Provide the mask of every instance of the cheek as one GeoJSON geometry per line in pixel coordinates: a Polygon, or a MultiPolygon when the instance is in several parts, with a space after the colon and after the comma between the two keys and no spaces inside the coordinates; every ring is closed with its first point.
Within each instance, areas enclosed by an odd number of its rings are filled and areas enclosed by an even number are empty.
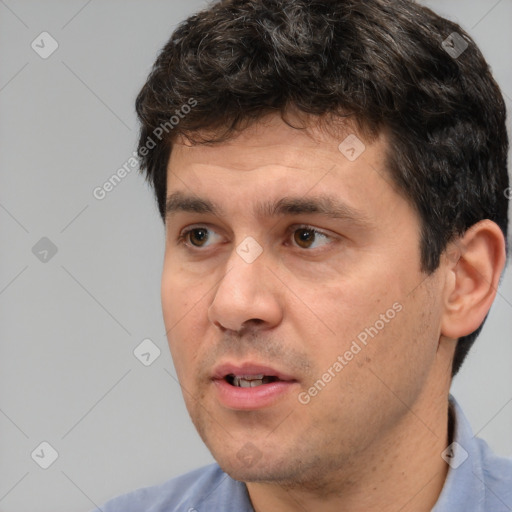
{"type": "Polygon", "coordinates": [[[315,286],[305,286],[298,282],[293,289],[300,301],[296,300],[291,310],[298,321],[304,324],[304,328],[311,332],[316,332],[325,336],[325,340],[332,339],[342,347],[344,342],[348,342],[379,320],[380,314],[384,314],[391,309],[388,316],[394,317],[393,303],[403,301],[402,294],[399,288],[392,285],[397,281],[392,277],[384,275],[367,270],[358,274],[365,277],[357,278],[348,277],[335,279],[315,286]]]}
{"type": "Polygon", "coordinates": [[[162,312],[169,346],[176,370],[180,374],[182,369],[189,368],[193,363],[204,335],[204,324],[207,317],[207,301],[206,290],[195,282],[194,286],[183,278],[183,272],[171,265],[166,263],[163,270],[161,288],[162,312]]]}
{"type": "Polygon", "coordinates": [[[204,296],[208,289],[208,281],[204,278],[190,277],[190,273],[183,268],[169,256],[166,256],[163,269],[161,284],[161,298],[163,314],[167,329],[175,324],[182,323],[182,319],[186,321],[186,316],[200,305],[204,296]]]}
{"type": "Polygon", "coordinates": [[[337,284],[323,283],[314,287],[302,286],[296,281],[297,296],[302,300],[291,304],[294,318],[314,363],[316,373],[322,374],[330,370],[341,355],[343,368],[338,374],[337,383],[346,387],[348,379],[352,388],[362,390],[366,388],[376,379],[369,369],[374,368],[379,375],[383,372],[387,379],[395,380],[391,370],[401,364],[414,366],[410,358],[412,353],[416,359],[427,348],[422,346],[419,351],[413,345],[426,337],[431,329],[426,318],[418,327],[418,318],[425,309],[421,300],[409,294],[408,275],[387,272],[374,268],[368,267],[358,273],[356,278],[347,278],[341,281],[332,280],[337,284]]]}
{"type": "MultiPolygon", "coordinates": [[[[416,397],[421,390],[436,360],[437,343],[439,338],[439,307],[434,297],[422,286],[413,293],[402,295],[396,294],[400,298],[394,303],[400,306],[393,318],[386,323],[372,321],[374,337],[368,336],[367,344],[361,353],[366,355],[364,362],[369,383],[393,400],[393,396],[399,396],[404,403],[413,403],[416,397]]],[[[378,312],[377,319],[384,312],[384,318],[389,317],[384,310],[378,312]]],[[[365,328],[365,334],[370,331],[365,328]]]]}

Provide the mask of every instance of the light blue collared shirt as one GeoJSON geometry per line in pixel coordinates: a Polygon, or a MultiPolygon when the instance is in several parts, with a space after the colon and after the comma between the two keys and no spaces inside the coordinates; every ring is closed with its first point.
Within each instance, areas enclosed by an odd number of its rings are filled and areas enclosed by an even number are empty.
{"type": "Polygon", "coordinates": [[[450,401],[454,415],[454,433],[450,461],[450,467],[442,491],[432,512],[512,512],[512,458],[504,458],[495,456],[485,441],[474,436],[470,425],[462,410],[454,398],[450,395],[450,401]]]}
{"type": "MultiPolygon", "coordinates": [[[[474,437],[468,421],[454,398],[450,397],[454,421],[453,430],[453,443],[442,455],[450,466],[444,486],[437,502],[431,512],[512,512],[512,459],[496,457],[484,441],[474,437]]],[[[114,499],[93,512],[254,512],[245,484],[235,480],[221,470],[216,463],[170,480],[160,485],[141,489],[114,499]]]]}

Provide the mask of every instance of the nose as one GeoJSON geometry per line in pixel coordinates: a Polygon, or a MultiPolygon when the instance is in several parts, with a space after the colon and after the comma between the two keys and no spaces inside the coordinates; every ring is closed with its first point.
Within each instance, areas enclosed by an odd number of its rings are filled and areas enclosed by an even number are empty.
{"type": "Polygon", "coordinates": [[[260,329],[274,327],[280,323],[283,315],[281,303],[279,296],[279,289],[282,285],[266,267],[266,263],[263,254],[251,264],[245,261],[234,251],[226,267],[226,273],[219,283],[208,311],[208,319],[221,330],[240,331],[249,324],[258,325],[260,329]]]}

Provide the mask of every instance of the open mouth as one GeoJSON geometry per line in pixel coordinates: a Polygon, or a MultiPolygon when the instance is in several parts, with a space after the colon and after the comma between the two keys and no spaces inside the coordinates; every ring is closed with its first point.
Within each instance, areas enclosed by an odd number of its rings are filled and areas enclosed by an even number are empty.
{"type": "Polygon", "coordinates": [[[278,400],[283,399],[298,385],[297,379],[271,366],[248,361],[243,363],[228,363],[220,364],[212,371],[212,380],[217,398],[222,406],[232,410],[242,410],[247,411],[261,409],[273,406],[278,400]]]}
{"type": "Polygon", "coordinates": [[[255,375],[244,375],[238,376],[233,374],[229,374],[225,376],[225,380],[231,385],[235,387],[249,388],[250,387],[256,387],[260,386],[264,384],[268,384],[280,380],[279,378],[275,376],[259,374],[255,375]]]}

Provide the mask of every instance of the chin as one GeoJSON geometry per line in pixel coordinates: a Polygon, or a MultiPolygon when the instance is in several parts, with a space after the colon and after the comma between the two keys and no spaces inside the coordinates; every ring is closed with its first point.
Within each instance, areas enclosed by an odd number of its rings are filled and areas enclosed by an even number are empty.
{"type": "Polygon", "coordinates": [[[294,482],[300,472],[299,467],[288,457],[277,458],[276,452],[266,453],[260,452],[256,446],[248,442],[237,452],[220,454],[212,452],[221,469],[231,477],[236,480],[244,482],[265,483],[277,483],[294,482]]]}

